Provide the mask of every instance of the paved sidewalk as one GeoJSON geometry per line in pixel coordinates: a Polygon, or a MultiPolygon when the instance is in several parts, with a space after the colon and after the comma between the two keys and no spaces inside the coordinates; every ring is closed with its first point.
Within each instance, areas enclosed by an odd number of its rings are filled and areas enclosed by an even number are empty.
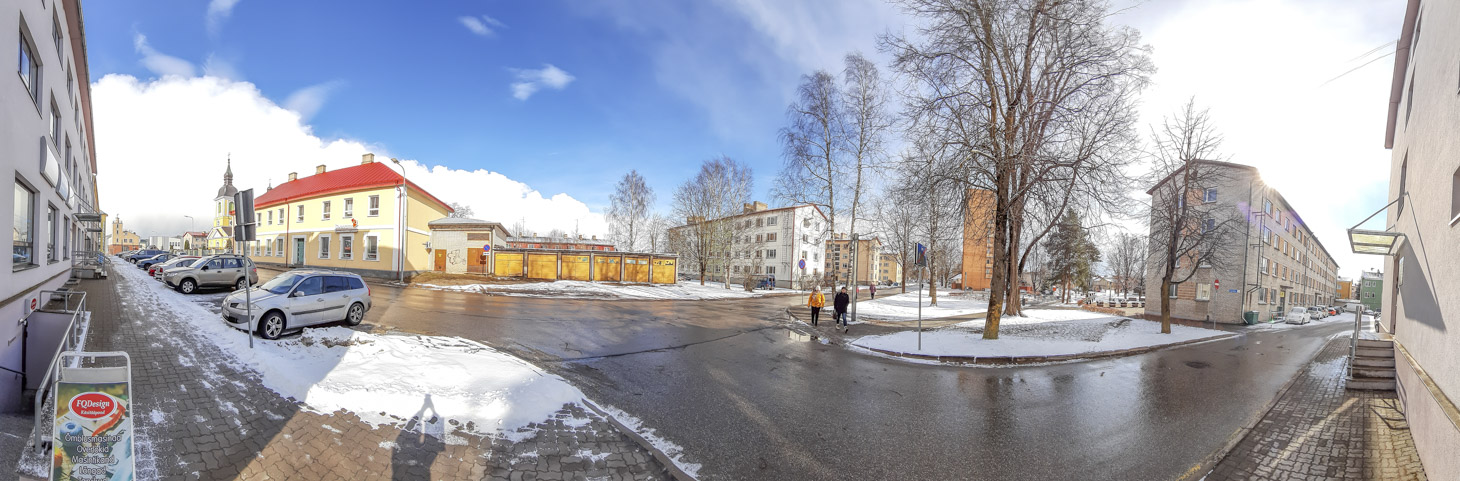
{"type": "Polygon", "coordinates": [[[398,426],[372,426],[350,412],[315,413],[263,386],[257,373],[222,361],[212,343],[163,306],[132,302],[127,281],[115,275],[111,280],[83,281],[79,288],[88,292],[88,304],[93,314],[86,348],[93,351],[122,350],[132,355],[138,479],[366,479],[667,479],[666,471],[650,454],[599,416],[576,405],[566,405],[549,420],[521,429],[531,437],[515,443],[498,436],[478,436],[434,415],[426,404],[413,419],[401,419],[398,426]]]}
{"type": "Polygon", "coordinates": [[[1251,479],[1294,480],[1425,480],[1424,472],[1395,393],[1391,391],[1346,391],[1344,379],[1349,345],[1348,337],[1330,340],[1281,398],[1256,426],[1216,467],[1205,479],[1212,480],[1246,480],[1251,479]]]}

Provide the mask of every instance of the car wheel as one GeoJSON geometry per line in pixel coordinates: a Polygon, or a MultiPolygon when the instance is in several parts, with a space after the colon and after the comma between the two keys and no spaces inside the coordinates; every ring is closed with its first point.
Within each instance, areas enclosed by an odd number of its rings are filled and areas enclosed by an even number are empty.
{"type": "Polygon", "coordinates": [[[350,326],[358,326],[363,321],[364,309],[362,304],[358,303],[353,303],[349,309],[345,321],[350,326]]]}
{"type": "Polygon", "coordinates": [[[262,319],[258,327],[260,336],[265,339],[272,340],[278,339],[285,329],[285,321],[281,313],[275,312],[271,312],[262,319]]]}
{"type": "Polygon", "coordinates": [[[179,283],[178,287],[178,291],[185,294],[190,294],[195,291],[197,286],[195,281],[191,279],[184,279],[179,283]]]}
{"type": "Polygon", "coordinates": [[[249,284],[247,278],[240,278],[236,283],[237,290],[245,290],[249,288],[249,284]]]}

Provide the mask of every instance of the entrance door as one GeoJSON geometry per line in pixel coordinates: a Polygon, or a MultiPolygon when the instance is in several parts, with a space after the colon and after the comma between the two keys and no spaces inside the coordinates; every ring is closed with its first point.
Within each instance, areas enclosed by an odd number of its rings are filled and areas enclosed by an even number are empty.
{"type": "Polygon", "coordinates": [[[303,265],[304,263],[305,238],[294,238],[294,265],[303,265]]]}
{"type": "Polygon", "coordinates": [[[437,272],[444,272],[446,267],[447,251],[443,249],[435,249],[434,266],[434,270],[437,272]]]}

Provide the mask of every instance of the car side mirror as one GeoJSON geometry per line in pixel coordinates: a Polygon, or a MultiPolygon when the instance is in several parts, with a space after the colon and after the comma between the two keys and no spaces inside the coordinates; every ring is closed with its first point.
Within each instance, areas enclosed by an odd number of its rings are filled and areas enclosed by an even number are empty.
{"type": "Polygon", "coordinates": [[[206,271],[210,268],[206,265],[201,268],[202,271],[206,271]]]}

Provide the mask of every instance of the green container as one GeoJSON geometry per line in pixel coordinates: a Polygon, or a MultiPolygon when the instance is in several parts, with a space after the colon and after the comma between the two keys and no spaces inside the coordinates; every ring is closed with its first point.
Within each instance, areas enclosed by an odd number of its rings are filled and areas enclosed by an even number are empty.
{"type": "Polygon", "coordinates": [[[1244,314],[1244,320],[1247,325],[1255,325],[1258,321],[1258,311],[1245,311],[1244,314]]]}

